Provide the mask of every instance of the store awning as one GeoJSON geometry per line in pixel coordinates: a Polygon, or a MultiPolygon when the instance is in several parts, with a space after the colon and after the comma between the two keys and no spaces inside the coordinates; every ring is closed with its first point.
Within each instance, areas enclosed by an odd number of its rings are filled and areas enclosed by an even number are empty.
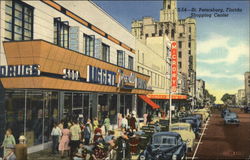
{"type": "Polygon", "coordinates": [[[161,107],[155,103],[150,99],[146,96],[144,95],[139,95],[140,98],[154,109],[158,109],[161,107]]]}

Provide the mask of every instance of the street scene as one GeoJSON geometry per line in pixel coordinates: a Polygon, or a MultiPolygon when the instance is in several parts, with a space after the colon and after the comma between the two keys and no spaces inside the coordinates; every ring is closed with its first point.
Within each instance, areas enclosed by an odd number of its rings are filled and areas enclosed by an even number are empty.
{"type": "Polygon", "coordinates": [[[197,160],[222,160],[227,159],[238,160],[250,160],[250,34],[249,13],[250,2],[246,0],[202,1],[163,0],[131,1],[80,0],[76,1],[39,0],[35,1],[21,0],[0,1],[0,130],[0,160],[197,160]]]}

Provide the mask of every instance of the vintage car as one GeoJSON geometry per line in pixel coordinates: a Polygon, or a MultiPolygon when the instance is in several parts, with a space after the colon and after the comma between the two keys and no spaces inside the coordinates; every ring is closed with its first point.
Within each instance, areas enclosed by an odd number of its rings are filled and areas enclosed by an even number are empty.
{"type": "Polygon", "coordinates": [[[150,142],[145,150],[139,155],[138,160],[176,160],[185,159],[186,155],[186,144],[182,139],[180,135],[180,134],[173,132],[160,132],[153,134],[153,135],[150,141],[150,142]]]}
{"type": "Polygon", "coordinates": [[[198,135],[200,131],[201,122],[197,117],[193,116],[188,116],[190,117],[185,117],[180,120],[180,122],[188,123],[192,125],[191,126],[196,136],[197,135],[198,135]]]}
{"type": "Polygon", "coordinates": [[[239,125],[240,123],[240,122],[236,113],[234,112],[229,112],[225,114],[224,117],[224,124],[235,124],[239,125]]]}
{"type": "Polygon", "coordinates": [[[197,114],[201,115],[202,119],[202,121],[204,124],[207,120],[209,116],[209,114],[208,113],[203,111],[197,111],[199,110],[195,111],[192,113],[195,114],[199,115],[197,114]]]}
{"type": "Polygon", "coordinates": [[[221,117],[224,118],[224,115],[229,112],[230,112],[230,110],[226,108],[227,109],[223,109],[221,112],[221,117]]]}
{"type": "Polygon", "coordinates": [[[181,136],[183,141],[186,142],[187,146],[190,151],[193,151],[194,148],[195,134],[192,129],[191,124],[187,123],[174,123],[170,125],[170,131],[173,132],[179,133],[181,136]]]}
{"type": "Polygon", "coordinates": [[[250,106],[246,106],[245,108],[244,106],[244,112],[246,113],[250,113],[250,106]]]}

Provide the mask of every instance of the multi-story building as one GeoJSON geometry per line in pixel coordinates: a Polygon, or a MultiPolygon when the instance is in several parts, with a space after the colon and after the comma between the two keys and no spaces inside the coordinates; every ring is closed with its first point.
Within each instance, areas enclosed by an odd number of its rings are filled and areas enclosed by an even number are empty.
{"type": "Polygon", "coordinates": [[[178,63],[179,73],[184,81],[183,82],[185,85],[185,89],[180,93],[190,95],[191,97],[195,97],[196,88],[195,83],[196,85],[196,23],[195,19],[190,18],[182,19],[178,19],[178,14],[176,6],[176,0],[163,0],[163,8],[160,12],[160,21],[156,21],[151,17],[145,17],[141,20],[136,20],[132,22],[132,34],[136,37],[141,40],[148,45],[147,40],[152,37],[161,37],[166,36],[172,41],[176,41],[178,49],[178,63]]]}
{"type": "Polygon", "coordinates": [[[137,94],[146,95],[153,92],[147,88],[147,83],[150,77],[144,74],[135,71],[135,61],[136,57],[135,44],[135,37],[121,25],[91,1],[54,1],[50,0],[32,1],[26,1],[17,0],[13,1],[0,1],[1,14],[0,47],[0,139],[1,142],[3,139],[5,128],[12,128],[14,136],[17,138],[23,133],[28,139],[28,153],[42,149],[48,145],[51,130],[54,122],[57,122],[62,119],[79,119],[85,121],[89,118],[97,118],[102,121],[105,116],[109,116],[113,125],[117,124],[118,113],[125,114],[129,112],[139,110],[141,106],[136,106],[137,94]]]}
{"type": "Polygon", "coordinates": [[[245,96],[247,105],[250,105],[250,72],[245,72],[244,76],[245,78],[245,96]]]}
{"type": "Polygon", "coordinates": [[[199,79],[197,80],[196,81],[196,105],[199,106],[204,106],[205,98],[206,98],[205,95],[205,81],[201,80],[203,79],[199,79]]]}
{"type": "Polygon", "coordinates": [[[236,104],[239,105],[244,105],[245,101],[245,89],[239,89],[237,94],[236,95],[236,104]]]}

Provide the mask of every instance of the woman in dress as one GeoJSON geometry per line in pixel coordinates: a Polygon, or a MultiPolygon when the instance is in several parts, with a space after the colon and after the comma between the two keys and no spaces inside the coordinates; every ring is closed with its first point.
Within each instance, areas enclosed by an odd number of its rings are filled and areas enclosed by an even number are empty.
{"type": "Polygon", "coordinates": [[[16,143],[15,139],[12,133],[12,130],[11,129],[7,129],[3,142],[2,146],[0,146],[4,148],[4,153],[3,157],[5,157],[7,153],[7,151],[6,147],[9,145],[14,145],[15,147],[16,143]]]}
{"type": "Polygon", "coordinates": [[[70,147],[69,149],[69,143],[70,139],[69,138],[70,134],[70,130],[68,128],[67,124],[64,124],[62,131],[62,135],[59,145],[59,151],[61,151],[61,158],[64,158],[64,151],[69,151],[70,147]]]}

